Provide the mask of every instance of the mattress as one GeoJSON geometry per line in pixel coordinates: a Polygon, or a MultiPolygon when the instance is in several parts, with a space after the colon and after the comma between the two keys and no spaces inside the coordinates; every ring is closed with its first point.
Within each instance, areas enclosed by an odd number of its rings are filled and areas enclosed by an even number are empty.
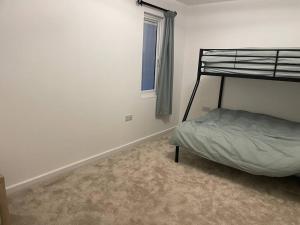
{"type": "Polygon", "coordinates": [[[180,146],[190,150],[207,159],[257,175],[262,175],[274,177],[282,177],[300,174],[300,123],[293,122],[270,116],[243,111],[224,109],[217,109],[210,112],[206,115],[197,119],[187,121],[179,125],[174,131],[170,140],[171,144],[180,146]]]}

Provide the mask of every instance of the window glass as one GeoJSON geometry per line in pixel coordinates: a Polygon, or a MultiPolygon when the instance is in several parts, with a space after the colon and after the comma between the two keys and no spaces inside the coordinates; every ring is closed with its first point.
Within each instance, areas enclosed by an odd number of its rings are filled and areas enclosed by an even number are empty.
{"type": "Polygon", "coordinates": [[[147,91],[156,89],[155,88],[156,62],[157,40],[157,36],[158,26],[156,23],[145,21],[144,23],[143,44],[143,49],[142,76],[142,91],[147,91]]]}

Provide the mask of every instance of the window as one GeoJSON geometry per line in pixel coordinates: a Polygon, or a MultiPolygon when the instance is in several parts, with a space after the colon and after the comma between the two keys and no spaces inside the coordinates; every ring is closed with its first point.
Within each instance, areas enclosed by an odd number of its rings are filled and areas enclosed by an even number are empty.
{"type": "Polygon", "coordinates": [[[145,14],[144,22],[143,41],[143,56],[142,65],[142,80],[141,89],[143,93],[149,93],[149,92],[153,93],[155,92],[157,72],[159,68],[159,60],[160,48],[161,44],[160,41],[162,40],[161,35],[161,24],[162,18],[148,14],[145,14]]]}

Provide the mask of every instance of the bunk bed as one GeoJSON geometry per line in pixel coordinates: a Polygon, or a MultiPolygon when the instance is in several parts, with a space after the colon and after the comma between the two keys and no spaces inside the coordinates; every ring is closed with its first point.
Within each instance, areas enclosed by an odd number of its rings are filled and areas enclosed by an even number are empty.
{"type": "Polygon", "coordinates": [[[223,91],[226,77],[267,80],[295,82],[300,82],[300,49],[271,49],[249,48],[247,49],[201,49],[198,64],[198,73],[196,83],[183,118],[183,122],[175,129],[169,142],[176,146],[175,155],[175,162],[178,163],[180,147],[190,150],[204,158],[257,175],[262,175],[276,177],[282,177],[300,174],[300,123],[290,121],[266,115],[238,110],[222,109],[223,91]],[[221,78],[218,105],[217,109],[210,112],[206,115],[194,120],[187,120],[188,115],[203,75],[210,76],[216,76],[221,78]]]}

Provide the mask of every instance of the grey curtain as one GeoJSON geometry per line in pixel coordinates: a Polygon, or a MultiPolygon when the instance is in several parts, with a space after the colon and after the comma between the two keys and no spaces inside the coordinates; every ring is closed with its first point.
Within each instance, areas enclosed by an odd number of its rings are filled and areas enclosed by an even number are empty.
{"type": "Polygon", "coordinates": [[[157,96],[156,109],[156,116],[158,117],[172,115],[172,98],[173,88],[174,54],[174,20],[177,14],[174,12],[169,11],[164,13],[165,19],[164,33],[162,49],[161,58],[160,63],[161,61],[158,77],[156,92],[157,96]]]}

